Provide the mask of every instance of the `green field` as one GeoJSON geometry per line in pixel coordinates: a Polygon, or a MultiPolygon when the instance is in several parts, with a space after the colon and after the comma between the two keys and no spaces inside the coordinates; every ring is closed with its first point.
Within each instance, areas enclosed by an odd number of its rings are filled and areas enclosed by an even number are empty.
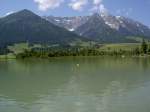
{"type": "Polygon", "coordinates": [[[16,57],[14,54],[10,53],[6,55],[0,55],[0,59],[15,59],[16,57]]]}
{"type": "Polygon", "coordinates": [[[108,51],[119,51],[120,50],[131,51],[137,48],[140,48],[141,47],[141,43],[121,43],[119,44],[102,44],[100,48],[99,46],[99,50],[108,51]]]}
{"type": "Polygon", "coordinates": [[[15,54],[21,53],[24,52],[25,49],[30,49],[28,43],[18,43],[20,44],[15,44],[12,46],[8,46],[8,49],[11,51],[15,54]]]}
{"type": "MultiPolygon", "coordinates": [[[[100,50],[105,51],[117,51],[121,50],[130,51],[137,49],[135,48],[139,48],[141,47],[141,43],[118,43],[116,44],[103,44],[97,45],[100,46],[96,49],[100,50]]],[[[13,54],[17,54],[23,52],[24,52],[25,48],[27,50],[31,50],[29,49],[37,47],[39,48],[42,48],[42,45],[38,44],[36,44],[32,46],[28,47],[30,46],[26,43],[18,43],[20,44],[15,44],[12,46],[8,46],[8,49],[13,52],[15,53],[13,54]]],[[[79,47],[92,47],[95,43],[86,42],[82,43],[84,42],[81,42],[77,44],[79,47]]]]}
{"type": "MultiPolygon", "coordinates": [[[[73,47],[75,46],[79,48],[79,50],[85,49],[84,53],[85,52],[87,51],[85,50],[92,49],[100,52],[102,51],[103,53],[103,51],[107,53],[113,53],[114,51],[120,53],[120,51],[124,51],[129,53],[133,52],[137,50],[137,47],[140,51],[141,47],[141,43],[125,43],[109,44],[98,44],[91,42],[79,42],[75,44],[72,44],[71,48],[75,48],[73,47]]],[[[11,46],[8,46],[9,51],[10,51],[12,52],[6,55],[0,55],[0,59],[4,59],[9,58],[7,59],[11,58],[10,59],[17,57],[15,56],[21,53],[24,53],[25,50],[30,51],[31,51],[32,48],[39,48],[46,49],[44,48],[48,49],[47,48],[49,49],[49,47],[52,51],[53,53],[57,49],[62,50],[60,49],[64,50],[63,49],[61,46],[59,49],[59,47],[55,49],[56,48],[51,46],[53,45],[46,45],[36,44],[32,45],[32,46],[27,43],[18,43],[20,44],[15,44],[11,46]]],[[[67,51],[66,53],[68,52],[68,54],[71,53],[67,51]]],[[[150,45],[149,42],[148,45],[150,45]]],[[[149,49],[150,47],[150,46],[148,47],[149,49]]],[[[61,51],[60,52],[61,54],[61,51]]]]}

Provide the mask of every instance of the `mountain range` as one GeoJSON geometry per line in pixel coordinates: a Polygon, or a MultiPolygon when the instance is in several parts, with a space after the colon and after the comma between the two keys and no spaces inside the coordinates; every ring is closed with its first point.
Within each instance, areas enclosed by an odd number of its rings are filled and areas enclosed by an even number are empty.
{"type": "Polygon", "coordinates": [[[57,44],[65,44],[69,43],[73,41],[80,40],[85,40],[84,38],[72,32],[70,32],[64,28],[59,27],[51,23],[37,15],[30,11],[25,9],[25,10],[20,11],[7,16],[0,19],[0,45],[3,46],[10,44],[18,43],[22,42],[37,43],[57,44]]]}
{"type": "Polygon", "coordinates": [[[150,40],[150,28],[137,21],[135,21],[129,18],[118,16],[114,16],[110,14],[100,14],[96,13],[90,16],[86,16],[70,17],[58,17],[48,16],[42,17],[44,18],[50,22],[60,27],[66,28],[67,30],[72,31],[81,36],[83,36],[89,39],[103,43],[107,43],[132,42],[137,42],[143,38],[150,40]]]}
{"type": "Polygon", "coordinates": [[[57,44],[68,44],[72,42],[79,41],[94,41],[100,43],[119,43],[134,42],[138,42],[140,41],[138,40],[143,38],[149,40],[150,38],[150,31],[149,27],[146,26],[141,23],[128,18],[118,16],[114,16],[110,14],[100,14],[96,13],[90,16],[65,17],[43,16],[44,17],[39,16],[28,10],[25,9],[18,12],[9,15],[2,18],[0,18],[0,46],[5,46],[11,44],[23,42],[36,43],[57,44]]]}

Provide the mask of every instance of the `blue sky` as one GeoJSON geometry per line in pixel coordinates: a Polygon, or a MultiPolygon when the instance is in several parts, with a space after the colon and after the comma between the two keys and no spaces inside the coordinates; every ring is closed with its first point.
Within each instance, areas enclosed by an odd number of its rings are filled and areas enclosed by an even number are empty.
{"type": "Polygon", "coordinates": [[[79,16],[92,14],[94,12],[105,12],[113,14],[113,15],[124,16],[128,17],[141,22],[145,24],[146,25],[150,26],[150,0],[0,0],[0,16],[3,16],[9,13],[18,11],[23,9],[27,9],[31,10],[36,13],[40,15],[45,15],[64,16],[79,16]]]}

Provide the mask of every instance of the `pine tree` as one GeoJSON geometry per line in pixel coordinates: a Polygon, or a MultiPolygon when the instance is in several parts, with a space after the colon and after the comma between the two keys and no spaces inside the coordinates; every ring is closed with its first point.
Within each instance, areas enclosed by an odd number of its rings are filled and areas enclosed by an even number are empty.
{"type": "Polygon", "coordinates": [[[141,47],[143,53],[146,54],[147,54],[148,48],[148,46],[145,40],[143,38],[143,41],[141,47]]]}

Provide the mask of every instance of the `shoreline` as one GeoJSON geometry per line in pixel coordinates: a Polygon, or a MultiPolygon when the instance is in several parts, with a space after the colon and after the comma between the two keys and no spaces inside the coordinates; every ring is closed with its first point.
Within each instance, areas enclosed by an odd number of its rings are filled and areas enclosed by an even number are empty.
{"type": "Polygon", "coordinates": [[[3,60],[13,60],[28,59],[45,59],[60,58],[65,58],[63,57],[68,58],[72,57],[74,58],[78,57],[76,58],[81,57],[111,57],[126,58],[149,58],[150,56],[150,55],[138,55],[140,56],[134,55],[95,55],[87,56],[89,55],[85,56],[61,56],[47,57],[32,57],[18,58],[15,56],[11,57],[3,55],[0,55],[0,61],[3,60]]]}

